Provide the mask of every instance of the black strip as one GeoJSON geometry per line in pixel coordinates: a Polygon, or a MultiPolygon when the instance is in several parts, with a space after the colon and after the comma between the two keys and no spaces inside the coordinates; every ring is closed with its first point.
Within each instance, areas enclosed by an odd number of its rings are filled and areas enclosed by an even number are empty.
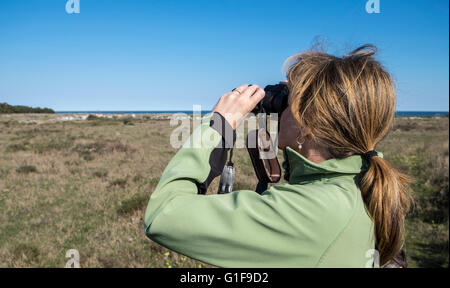
{"type": "Polygon", "coordinates": [[[216,112],[212,115],[210,122],[210,127],[211,127],[217,131],[222,137],[224,141],[220,142],[222,143],[221,147],[224,148],[233,148],[234,144],[236,140],[236,133],[232,127],[226,119],[220,114],[216,112]]]}
{"type": "Polygon", "coordinates": [[[284,179],[289,182],[290,178],[290,165],[287,152],[286,153],[286,149],[283,149],[284,161],[282,164],[282,165],[284,169],[284,179]]]}
{"type": "Polygon", "coordinates": [[[362,155],[367,159],[365,160],[369,160],[373,157],[378,156],[378,152],[374,150],[372,150],[367,152],[363,154],[362,155]]]}
{"type": "Polygon", "coordinates": [[[212,117],[210,123],[210,127],[214,129],[222,136],[222,140],[218,144],[213,150],[210,155],[209,162],[211,169],[209,174],[206,180],[202,183],[196,183],[198,190],[198,194],[205,194],[210,184],[215,178],[221,174],[226,163],[228,150],[233,147],[236,139],[236,133],[226,119],[220,114],[215,112],[212,117]]]}

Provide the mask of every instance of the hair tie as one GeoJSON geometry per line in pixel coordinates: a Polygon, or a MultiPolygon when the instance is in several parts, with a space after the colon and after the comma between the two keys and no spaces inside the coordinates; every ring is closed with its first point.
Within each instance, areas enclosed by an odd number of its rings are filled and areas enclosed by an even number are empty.
{"type": "Polygon", "coordinates": [[[372,151],[369,151],[363,154],[364,157],[368,160],[369,160],[373,157],[378,156],[378,152],[374,150],[370,150],[372,151]]]}

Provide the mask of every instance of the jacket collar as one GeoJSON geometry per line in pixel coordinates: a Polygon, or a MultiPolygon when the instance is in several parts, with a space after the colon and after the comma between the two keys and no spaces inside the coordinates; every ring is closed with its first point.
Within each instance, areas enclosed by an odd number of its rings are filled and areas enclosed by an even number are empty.
{"type": "Polygon", "coordinates": [[[288,146],[284,151],[285,160],[283,163],[283,167],[285,170],[285,179],[289,181],[290,184],[297,184],[307,182],[309,182],[323,178],[328,178],[340,175],[340,174],[355,175],[367,170],[367,164],[361,155],[356,155],[341,159],[331,159],[318,163],[312,162],[288,146]]]}

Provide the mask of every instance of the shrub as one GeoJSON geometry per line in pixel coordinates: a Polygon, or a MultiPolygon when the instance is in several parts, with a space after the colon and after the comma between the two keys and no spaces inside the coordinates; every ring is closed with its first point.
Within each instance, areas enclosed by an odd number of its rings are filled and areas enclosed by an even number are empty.
{"type": "Polygon", "coordinates": [[[26,174],[32,173],[36,173],[37,172],[37,168],[35,166],[31,165],[23,165],[19,167],[16,170],[17,173],[26,174]]]}
{"type": "Polygon", "coordinates": [[[6,149],[7,152],[12,152],[27,151],[29,143],[28,142],[24,142],[22,143],[14,144],[10,144],[6,149]]]}
{"type": "Polygon", "coordinates": [[[90,121],[99,119],[99,117],[95,115],[91,114],[90,113],[86,119],[90,121]]]}
{"type": "Polygon", "coordinates": [[[0,178],[6,177],[8,174],[9,176],[10,170],[2,168],[0,168],[0,178]]]}
{"type": "Polygon", "coordinates": [[[55,113],[54,110],[47,108],[39,108],[41,107],[34,108],[26,106],[16,106],[10,105],[6,103],[0,103],[0,114],[5,113],[3,114],[20,113],[46,113],[51,114],[55,113]]]}
{"type": "Polygon", "coordinates": [[[69,137],[65,139],[58,138],[54,139],[52,139],[49,141],[39,143],[35,143],[33,146],[33,150],[37,153],[41,154],[52,150],[60,151],[63,150],[68,149],[72,146],[74,141],[73,137],[69,137]]]}
{"type": "Polygon", "coordinates": [[[134,122],[129,118],[125,119],[123,121],[124,126],[125,125],[134,125],[134,122]]]}
{"type": "Polygon", "coordinates": [[[104,151],[106,144],[99,142],[95,142],[93,143],[83,144],[79,144],[75,146],[73,150],[78,153],[80,157],[87,161],[90,161],[94,159],[92,153],[97,153],[102,154],[102,151],[104,151]]]}
{"type": "Polygon", "coordinates": [[[76,160],[68,160],[64,162],[64,165],[69,166],[76,166],[80,165],[80,161],[76,160]]]}
{"type": "Polygon", "coordinates": [[[143,176],[139,174],[140,175],[135,175],[133,178],[133,182],[136,183],[140,182],[145,179],[144,178],[143,176]]]}
{"type": "Polygon", "coordinates": [[[123,178],[117,178],[119,179],[114,179],[110,184],[110,186],[117,186],[121,188],[125,188],[125,187],[127,184],[127,179],[123,178]]]}
{"type": "Polygon", "coordinates": [[[158,178],[150,178],[152,179],[148,180],[148,184],[152,186],[156,186],[159,182],[160,179],[158,178]]]}
{"type": "Polygon", "coordinates": [[[107,140],[105,141],[100,141],[84,144],[79,144],[75,146],[73,150],[81,155],[89,154],[92,153],[103,154],[110,153],[115,151],[118,152],[127,152],[131,150],[128,146],[121,143],[117,141],[113,141],[107,140]]]}
{"type": "Polygon", "coordinates": [[[149,198],[149,196],[144,194],[139,194],[135,195],[131,198],[127,200],[122,201],[121,204],[117,210],[118,215],[125,215],[130,214],[136,211],[143,210],[146,206],[148,202],[149,198]]]}
{"type": "Polygon", "coordinates": [[[28,262],[33,262],[39,259],[40,253],[39,249],[34,245],[25,243],[20,243],[15,246],[13,250],[13,254],[15,259],[21,259],[26,258],[24,259],[28,262]]]}
{"type": "Polygon", "coordinates": [[[98,170],[93,172],[93,176],[99,178],[106,178],[108,174],[108,171],[104,170],[98,170]]]}
{"type": "Polygon", "coordinates": [[[85,161],[91,161],[95,159],[93,155],[89,153],[85,153],[87,154],[83,154],[82,157],[85,161]]]}
{"type": "Polygon", "coordinates": [[[120,121],[116,121],[116,119],[114,118],[103,117],[90,114],[91,115],[88,115],[87,119],[89,123],[89,126],[94,126],[92,127],[98,126],[108,125],[107,126],[113,125],[117,125],[121,123],[120,121]]]}

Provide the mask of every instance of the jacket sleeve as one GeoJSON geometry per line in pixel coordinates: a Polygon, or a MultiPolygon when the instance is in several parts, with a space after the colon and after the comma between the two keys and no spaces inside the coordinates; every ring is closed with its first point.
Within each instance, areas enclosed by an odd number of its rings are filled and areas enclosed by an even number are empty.
{"type": "Polygon", "coordinates": [[[301,264],[292,252],[292,243],[296,242],[294,232],[287,224],[292,221],[278,209],[277,197],[269,190],[260,195],[253,191],[235,191],[229,194],[201,195],[214,177],[220,175],[226,160],[227,142],[217,125],[218,119],[222,119],[220,115],[214,113],[212,122],[200,125],[169,163],[151,197],[145,213],[145,234],[154,241],[172,250],[207,263],[222,267],[275,267],[286,266],[292,259],[297,266],[301,264]],[[199,146],[192,145],[196,141],[199,146]]]}

